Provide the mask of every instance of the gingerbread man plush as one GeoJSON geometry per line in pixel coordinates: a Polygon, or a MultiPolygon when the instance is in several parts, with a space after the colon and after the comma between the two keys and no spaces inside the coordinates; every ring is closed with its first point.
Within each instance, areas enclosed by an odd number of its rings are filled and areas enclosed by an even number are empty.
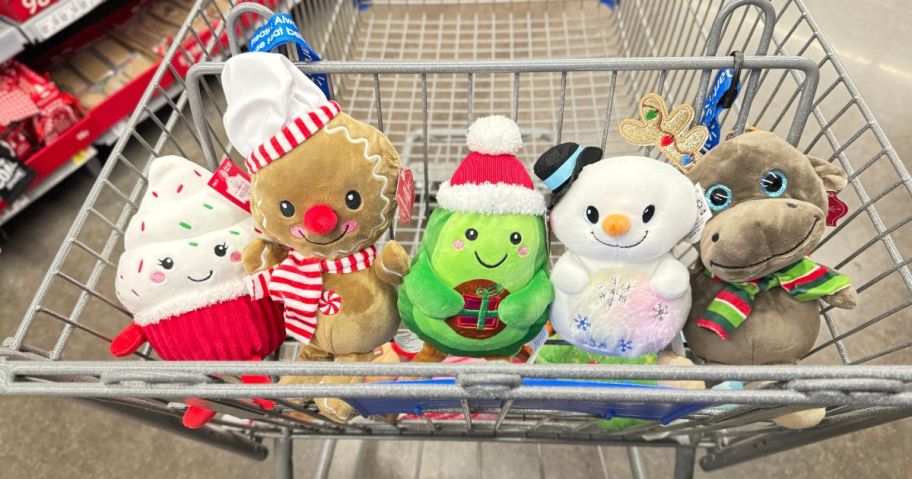
{"type": "MultiPolygon", "coordinates": [[[[242,255],[251,295],[283,302],[286,333],[301,343],[300,360],[370,361],[373,349],[391,339],[399,326],[395,290],[408,268],[408,256],[400,244],[390,240],[380,249],[375,244],[391,224],[396,208],[396,192],[401,163],[392,143],[380,131],[347,115],[283,55],[267,53],[246,53],[229,59],[221,76],[228,104],[224,122],[230,142],[246,159],[246,166],[251,175],[251,210],[255,223],[267,239],[250,242],[242,255]]],[[[322,413],[335,420],[345,421],[353,414],[350,407],[338,399],[316,399],[322,413]]],[[[286,378],[282,382],[361,383],[362,377],[286,378]]]]}

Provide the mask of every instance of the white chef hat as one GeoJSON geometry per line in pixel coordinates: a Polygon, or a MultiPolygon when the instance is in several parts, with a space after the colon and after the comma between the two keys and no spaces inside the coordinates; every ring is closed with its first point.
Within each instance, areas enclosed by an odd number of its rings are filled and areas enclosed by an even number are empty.
{"type": "Polygon", "coordinates": [[[305,141],[318,131],[340,112],[340,107],[335,101],[327,100],[323,92],[287,58],[281,54],[261,52],[249,52],[232,57],[226,62],[221,79],[227,102],[227,109],[223,120],[229,140],[240,153],[245,156],[247,169],[251,174],[280,158],[305,141]]]}

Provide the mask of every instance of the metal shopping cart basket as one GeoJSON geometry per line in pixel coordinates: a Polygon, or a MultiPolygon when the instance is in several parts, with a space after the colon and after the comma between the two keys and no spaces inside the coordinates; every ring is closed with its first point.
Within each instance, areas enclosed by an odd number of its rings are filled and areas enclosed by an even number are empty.
{"type": "MultiPolygon", "coordinates": [[[[226,49],[225,33],[235,34],[241,15],[269,14],[248,4],[229,13],[224,2],[202,0],[195,6],[98,178],[18,328],[0,349],[0,394],[76,397],[254,458],[265,458],[272,443],[279,476],[289,475],[293,439],[325,438],[318,474],[326,474],[336,438],[548,442],[626,446],[670,446],[676,448],[676,478],[692,475],[696,449],[706,449],[699,465],[712,470],[912,415],[910,329],[897,326],[911,317],[912,180],[840,62],[800,0],[689,0],[677,2],[640,1],[394,1],[306,0],[287,5],[310,43],[330,61],[299,65],[304,71],[330,74],[333,93],[349,113],[384,130],[416,175],[418,194],[412,224],[395,230],[395,237],[413,253],[434,200],[434,192],[463,155],[465,126],[475,117],[495,113],[512,115],[527,136],[521,159],[529,163],[561,139],[602,146],[607,155],[631,151],[617,136],[616,121],[634,114],[636,98],[648,91],[662,92],[670,102],[701,104],[714,71],[735,66],[729,51],[743,51],[746,87],[723,121],[723,132],[741,132],[748,124],[780,133],[802,150],[841,165],[852,185],[842,194],[850,213],[826,236],[815,255],[856,279],[860,306],[854,312],[823,308],[824,327],[815,348],[796,366],[742,367],[698,366],[691,367],[470,364],[320,364],[277,361],[258,363],[168,363],[142,355],[132,362],[107,359],[107,342],[130,317],[113,297],[113,275],[123,232],[143,192],[149,159],[176,153],[211,166],[231,149],[220,123],[225,104],[218,82],[221,58],[240,51],[237,36],[226,49]],[[292,402],[288,398],[325,396],[349,399],[445,399],[456,405],[453,416],[418,413],[395,421],[377,415],[340,425],[321,419],[313,407],[292,402]],[[650,423],[624,429],[602,429],[599,415],[564,410],[562,402],[708,404],[667,424],[650,423]],[[770,381],[765,388],[740,390],[587,389],[571,386],[542,389],[526,379],[674,379],[770,381]],[[416,376],[457,378],[431,386],[337,385],[244,385],[230,379],[241,374],[416,376]],[[206,398],[228,415],[195,432],[179,428],[182,401],[188,397],[206,398]],[[821,404],[829,409],[823,423],[809,430],[794,431],[777,428],[771,417],[821,404]],[[178,76],[173,63],[192,59],[198,49],[204,61],[168,92],[159,85],[166,75],[178,76]],[[193,24],[216,13],[215,35],[202,42],[193,24]],[[251,397],[276,398],[280,407],[268,412],[250,405],[251,397]],[[164,96],[171,109],[156,115],[148,102],[164,96]],[[528,399],[539,401],[541,409],[516,408],[528,399]]],[[[630,448],[631,471],[642,472],[636,448],[630,448]]]]}

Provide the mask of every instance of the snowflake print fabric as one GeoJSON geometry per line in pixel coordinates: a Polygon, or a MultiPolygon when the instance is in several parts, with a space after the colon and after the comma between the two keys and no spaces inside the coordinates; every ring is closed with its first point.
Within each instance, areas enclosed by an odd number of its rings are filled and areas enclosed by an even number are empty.
{"type": "Polygon", "coordinates": [[[630,271],[618,269],[604,269],[593,274],[588,285],[583,292],[568,299],[568,323],[557,321],[552,317],[554,328],[562,337],[589,352],[630,358],[657,352],[666,346],[681,329],[690,305],[690,295],[673,300],[664,298],[650,288],[647,277],[639,277],[630,271]]]}
{"type": "Polygon", "coordinates": [[[623,283],[619,277],[615,276],[610,280],[610,285],[603,282],[597,283],[597,292],[596,297],[606,308],[610,309],[616,306],[622,306],[627,304],[632,285],[628,283],[623,283]]]}
{"type": "Polygon", "coordinates": [[[660,303],[656,303],[652,308],[653,318],[657,321],[663,321],[667,317],[670,312],[670,308],[665,304],[660,303]]]}
{"type": "Polygon", "coordinates": [[[626,353],[632,350],[633,349],[633,345],[632,341],[623,339],[621,339],[618,343],[617,347],[618,351],[622,353],[626,353]]]}
{"type": "Polygon", "coordinates": [[[577,314],[574,319],[576,328],[582,331],[587,331],[591,328],[591,324],[586,316],[580,315],[582,314],[577,314]]]}

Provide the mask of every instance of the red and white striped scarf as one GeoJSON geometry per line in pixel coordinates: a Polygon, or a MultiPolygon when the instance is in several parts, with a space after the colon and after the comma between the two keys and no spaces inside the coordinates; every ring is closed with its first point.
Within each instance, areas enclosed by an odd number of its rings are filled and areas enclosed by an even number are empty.
{"type": "Polygon", "coordinates": [[[324,260],[306,256],[294,250],[290,251],[288,257],[280,263],[267,270],[251,274],[245,278],[251,295],[255,300],[267,296],[275,301],[284,303],[284,314],[286,333],[306,345],[310,343],[317,326],[316,314],[318,309],[325,314],[336,314],[341,308],[341,299],[336,292],[323,291],[322,273],[343,274],[366,269],[370,267],[376,256],[376,247],[373,245],[344,258],[324,260]]]}

